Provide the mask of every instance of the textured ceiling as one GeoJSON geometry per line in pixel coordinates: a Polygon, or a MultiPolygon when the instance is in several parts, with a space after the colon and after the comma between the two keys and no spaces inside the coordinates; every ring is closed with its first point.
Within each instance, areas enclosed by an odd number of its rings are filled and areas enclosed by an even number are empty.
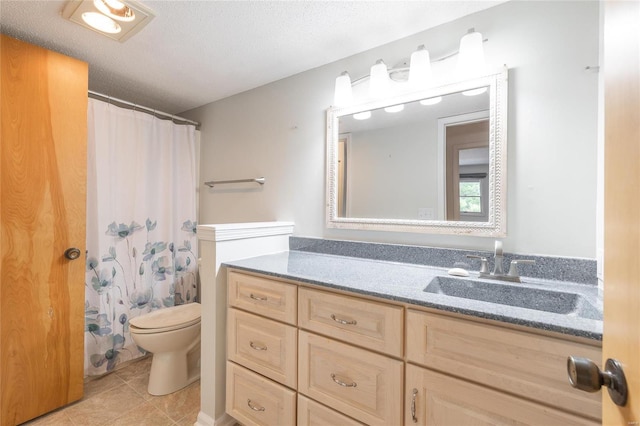
{"type": "Polygon", "coordinates": [[[155,19],[139,33],[124,43],[119,43],[62,18],[65,1],[0,0],[0,32],[89,62],[89,89],[141,105],[175,114],[335,61],[497,4],[502,1],[221,1],[144,1],[156,14],[155,19]]]}

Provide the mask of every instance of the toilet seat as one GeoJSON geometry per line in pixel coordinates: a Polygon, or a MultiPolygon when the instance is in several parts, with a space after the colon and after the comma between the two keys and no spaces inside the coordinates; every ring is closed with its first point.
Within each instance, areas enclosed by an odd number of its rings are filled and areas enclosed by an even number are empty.
{"type": "Polygon", "coordinates": [[[132,333],[146,334],[155,333],[159,333],[188,327],[199,323],[201,319],[201,305],[197,302],[185,304],[157,310],[141,316],[129,319],[130,329],[132,333]]]}

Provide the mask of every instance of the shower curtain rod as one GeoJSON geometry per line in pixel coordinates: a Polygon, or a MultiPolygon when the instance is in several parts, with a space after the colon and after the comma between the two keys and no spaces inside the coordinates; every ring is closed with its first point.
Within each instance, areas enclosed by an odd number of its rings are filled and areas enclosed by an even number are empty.
{"type": "Polygon", "coordinates": [[[142,106],[123,100],[89,90],[88,93],[89,97],[100,100],[106,101],[109,103],[118,104],[115,106],[141,111],[162,119],[169,119],[177,124],[191,124],[195,126],[198,131],[200,128],[200,123],[196,121],[191,120],[174,115],[166,113],[142,106]]]}

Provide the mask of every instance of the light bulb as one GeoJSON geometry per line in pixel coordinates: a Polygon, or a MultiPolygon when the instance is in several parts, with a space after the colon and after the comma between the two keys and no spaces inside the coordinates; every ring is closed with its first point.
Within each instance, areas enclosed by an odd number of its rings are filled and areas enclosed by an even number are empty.
{"type": "Polygon", "coordinates": [[[412,53],[410,60],[410,64],[409,77],[408,81],[410,86],[415,89],[427,87],[432,78],[430,56],[428,51],[424,45],[420,45],[416,51],[412,53]]]}
{"type": "Polygon", "coordinates": [[[460,78],[467,78],[483,74],[485,71],[485,63],[484,59],[482,35],[472,28],[466,35],[461,38],[457,66],[457,73],[460,78]]]}
{"type": "Polygon", "coordinates": [[[462,95],[467,96],[474,96],[482,94],[486,92],[487,91],[487,87],[479,87],[481,88],[467,90],[462,92],[462,95]]]}
{"type": "Polygon", "coordinates": [[[370,73],[370,83],[369,92],[371,97],[376,98],[381,98],[387,96],[389,92],[390,86],[390,79],[388,73],[387,67],[383,60],[379,59],[371,68],[370,73]]]}
{"type": "Polygon", "coordinates": [[[353,96],[350,76],[345,70],[341,75],[336,78],[335,86],[334,101],[334,105],[339,107],[342,106],[347,106],[353,104],[353,96]]]}
{"type": "Polygon", "coordinates": [[[121,29],[120,25],[110,18],[100,13],[94,12],[86,12],[82,14],[82,19],[91,27],[103,32],[112,34],[119,33],[121,29]]]}

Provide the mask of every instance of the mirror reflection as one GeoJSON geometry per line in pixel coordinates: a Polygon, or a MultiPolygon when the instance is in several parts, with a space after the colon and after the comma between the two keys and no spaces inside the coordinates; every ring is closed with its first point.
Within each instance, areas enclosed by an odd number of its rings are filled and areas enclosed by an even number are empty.
{"type": "Polygon", "coordinates": [[[421,91],[409,92],[386,99],[374,100],[348,107],[330,108],[327,113],[327,226],[333,228],[460,234],[497,237],[506,235],[506,131],[508,72],[504,66],[499,72],[472,79],[458,81],[421,91]]]}

